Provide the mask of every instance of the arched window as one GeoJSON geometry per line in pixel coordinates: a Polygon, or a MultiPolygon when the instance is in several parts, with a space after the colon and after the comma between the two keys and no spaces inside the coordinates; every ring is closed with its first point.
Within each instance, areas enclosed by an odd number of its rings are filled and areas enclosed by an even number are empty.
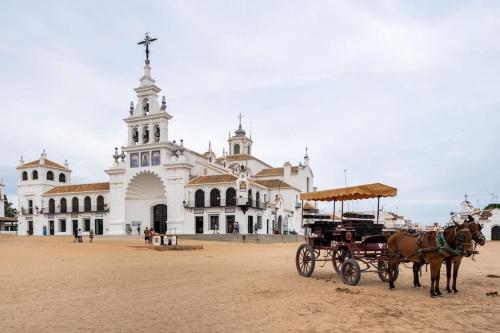
{"type": "Polygon", "coordinates": [[[84,200],[84,212],[91,212],[91,198],[88,196],[86,196],[84,200]]]}
{"type": "Polygon", "coordinates": [[[226,190],[226,206],[236,206],[236,190],[233,188],[231,187],[226,190]]]}
{"type": "Polygon", "coordinates": [[[252,199],[253,201],[252,195],[252,191],[250,188],[248,191],[248,200],[247,204],[248,206],[252,206],[252,202],[253,204],[252,199]]]}
{"type": "Polygon", "coordinates": [[[79,211],[79,201],[77,197],[73,197],[72,202],[72,212],[74,213],[78,213],[79,211]]]}
{"type": "Polygon", "coordinates": [[[159,125],[154,125],[153,129],[154,137],[154,142],[157,143],[160,141],[160,130],[159,125]]]}
{"type": "Polygon", "coordinates": [[[49,199],[49,213],[53,213],[51,214],[55,213],[55,200],[53,199],[49,199]]]}
{"type": "Polygon", "coordinates": [[[310,192],[310,179],[311,178],[307,177],[306,182],[306,192],[310,192]]]}
{"type": "Polygon", "coordinates": [[[217,189],[212,189],[210,193],[210,206],[215,207],[221,206],[220,205],[220,191],[217,189]]]}
{"type": "Polygon", "coordinates": [[[143,128],[142,135],[142,139],[143,143],[148,143],[149,141],[149,130],[148,126],[144,126],[143,128]]]}
{"type": "Polygon", "coordinates": [[[97,211],[104,211],[104,197],[100,195],[100,196],[97,197],[97,211]]]}
{"type": "Polygon", "coordinates": [[[53,181],[54,179],[54,175],[52,171],[48,171],[46,176],[47,180],[53,181]]]}
{"type": "Polygon", "coordinates": [[[260,208],[260,193],[258,190],[256,193],[256,208],[260,208]]]}
{"type": "Polygon", "coordinates": [[[28,174],[25,170],[22,174],[22,180],[24,181],[28,180],[28,174]]]}
{"type": "Polygon", "coordinates": [[[137,126],[136,128],[135,126],[132,130],[132,139],[134,143],[138,143],[139,141],[139,134],[137,126]]]}
{"type": "Polygon", "coordinates": [[[32,178],[33,180],[37,180],[38,178],[38,172],[37,170],[33,170],[32,173],[32,178]]]}
{"type": "Polygon", "coordinates": [[[199,208],[203,208],[205,205],[205,200],[204,191],[200,189],[195,192],[195,207],[199,208]]]}
{"type": "Polygon", "coordinates": [[[61,173],[59,175],[59,182],[65,183],[66,181],[66,179],[65,174],[61,173]]]}
{"type": "Polygon", "coordinates": [[[149,109],[149,102],[147,98],[144,98],[143,101],[143,107],[144,115],[148,115],[150,110],[149,109]]]}
{"type": "Polygon", "coordinates": [[[67,211],[67,202],[65,198],[62,198],[60,201],[60,212],[62,213],[66,213],[67,211]]]}
{"type": "Polygon", "coordinates": [[[233,154],[240,154],[240,146],[239,144],[235,144],[233,148],[233,154]]]}

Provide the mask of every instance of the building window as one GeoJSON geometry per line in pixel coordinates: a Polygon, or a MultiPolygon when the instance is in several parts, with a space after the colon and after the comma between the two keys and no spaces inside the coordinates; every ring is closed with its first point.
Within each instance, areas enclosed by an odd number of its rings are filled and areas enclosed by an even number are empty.
{"type": "Polygon", "coordinates": [[[67,211],[67,203],[65,198],[62,198],[60,201],[60,209],[61,213],[66,213],[67,211]]]}
{"type": "Polygon", "coordinates": [[[85,196],[84,203],[84,212],[91,212],[91,199],[88,195],[86,198],[85,196]]]}
{"type": "Polygon", "coordinates": [[[139,154],[137,153],[131,153],[130,156],[130,167],[133,168],[139,167],[139,154]]]}
{"type": "Polygon", "coordinates": [[[150,157],[149,156],[149,152],[141,152],[141,165],[142,167],[146,167],[149,166],[149,161],[150,157]]]}
{"type": "Polygon", "coordinates": [[[47,180],[53,181],[54,179],[54,173],[52,171],[48,171],[47,174],[46,179],[47,177],[47,180]]]}
{"type": "Polygon", "coordinates": [[[256,202],[256,207],[259,208],[260,208],[260,193],[258,190],[256,193],[256,200],[255,198],[256,202]]]}
{"type": "Polygon", "coordinates": [[[235,144],[233,148],[233,153],[236,154],[240,154],[240,146],[239,144],[235,144]]]}
{"type": "Polygon", "coordinates": [[[220,191],[217,189],[212,189],[210,193],[210,206],[213,207],[219,207],[220,205],[220,191]]]}
{"type": "Polygon", "coordinates": [[[90,224],[91,220],[89,219],[84,219],[84,230],[82,231],[87,232],[91,231],[90,230],[90,224]]]}
{"type": "Polygon", "coordinates": [[[59,182],[65,183],[66,182],[66,178],[65,174],[61,173],[60,175],[59,173],[59,182]]]}
{"type": "Polygon", "coordinates": [[[139,137],[138,128],[136,127],[135,126],[132,130],[132,139],[134,143],[138,143],[139,139],[139,137]]]}
{"type": "Polygon", "coordinates": [[[66,220],[60,220],[59,223],[59,232],[66,232],[66,220]]]}
{"type": "Polygon", "coordinates": [[[161,163],[161,158],[160,151],[152,151],[151,158],[151,165],[154,166],[159,166],[161,163]]]}
{"type": "Polygon", "coordinates": [[[248,189],[248,199],[247,204],[248,206],[252,206],[253,202],[251,201],[253,201],[252,194],[252,190],[250,189],[248,189]]]}
{"type": "Polygon", "coordinates": [[[198,208],[203,208],[205,205],[204,191],[200,189],[195,192],[195,207],[198,208]]]}
{"type": "Polygon", "coordinates": [[[149,131],[148,126],[144,126],[143,128],[143,132],[141,133],[143,133],[142,140],[143,138],[143,143],[148,143],[149,141],[149,131]]]}
{"type": "Polygon", "coordinates": [[[55,212],[55,200],[53,199],[49,199],[49,213],[54,214],[55,212]]]}
{"type": "Polygon", "coordinates": [[[37,180],[38,178],[38,172],[37,170],[33,170],[32,173],[32,178],[33,180],[37,180]]]}
{"type": "Polygon", "coordinates": [[[100,195],[100,196],[97,197],[97,211],[104,211],[104,197],[100,195]]]}
{"type": "Polygon", "coordinates": [[[22,179],[23,181],[27,181],[28,179],[28,174],[25,170],[22,174],[22,179]]]}
{"type": "Polygon", "coordinates": [[[72,212],[74,213],[78,213],[79,211],[79,201],[77,197],[73,197],[72,202],[72,212]]]}
{"type": "Polygon", "coordinates": [[[210,217],[210,229],[208,230],[219,230],[219,216],[217,215],[213,215],[211,216],[210,217]]]}
{"type": "Polygon", "coordinates": [[[236,206],[236,190],[233,188],[231,187],[226,190],[226,206],[236,206]]]}
{"type": "Polygon", "coordinates": [[[154,142],[157,143],[160,141],[160,130],[159,125],[155,125],[153,126],[154,142]]]}
{"type": "Polygon", "coordinates": [[[29,215],[33,214],[33,200],[28,200],[28,214],[31,214],[29,215]]]}
{"type": "Polygon", "coordinates": [[[306,192],[309,192],[310,190],[310,179],[311,178],[307,177],[306,184],[306,192]]]}

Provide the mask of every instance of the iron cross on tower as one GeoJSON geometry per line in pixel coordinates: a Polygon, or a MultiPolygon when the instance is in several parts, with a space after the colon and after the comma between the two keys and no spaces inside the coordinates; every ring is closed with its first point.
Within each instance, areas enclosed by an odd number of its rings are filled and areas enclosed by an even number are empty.
{"type": "Polygon", "coordinates": [[[241,114],[241,111],[237,117],[238,119],[239,117],[239,126],[241,129],[241,121],[244,116],[241,114]]]}
{"type": "Polygon", "coordinates": [[[146,60],[147,61],[149,61],[149,45],[153,42],[157,40],[157,38],[152,38],[150,37],[148,32],[146,32],[144,40],[141,41],[136,44],[139,45],[143,45],[145,46],[146,60]]]}

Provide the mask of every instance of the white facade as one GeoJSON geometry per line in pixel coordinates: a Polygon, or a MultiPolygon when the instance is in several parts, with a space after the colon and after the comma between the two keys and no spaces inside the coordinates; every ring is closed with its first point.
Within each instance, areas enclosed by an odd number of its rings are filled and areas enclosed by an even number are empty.
{"type": "Polygon", "coordinates": [[[479,208],[474,208],[471,202],[464,200],[460,205],[458,213],[460,220],[466,220],[469,216],[473,217],[476,222],[480,223],[483,227],[481,231],[487,240],[500,240],[500,209],[496,208],[484,210],[482,212],[479,208]]]}
{"type": "Polygon", "coordinates": [[[87,231],[92,228],[97,234],[120,235],[148,227],[160,232],[174,231],[178,233],[223,233],[232,232],[238,223],[240,233],[272,233],[301,232],[301,210],[298,198],[300,192],[313,190],[313,175],[307,154],[299,165],[293,167],[288,161],[281,168],[274,168],[253,156],[252,139],[247,136],[240,123],[234,134],[228,138],[227,154],[217,158],[210,145],[208,151],[202,154],[191,150],[185,146],[183,140],[169,140],[168,129],[172,117],[167,111],[165,96],[159,101],[160,89],[152,78],[149,60],[145,60],[144,73],[136,90],[136,103],[130,102],[129,114],[124,120],[128,130],[127,143],[120,153],[115,149],[112,165],[105,171],[109,178],[109,183],[83,184],[71,185],[71,172],[67,164],[61,165],[47,159],[44,152],[39,160],[27,163],[21,160],[18,170],[18,206],[21,212],[19,219],[19,234],[71,234],[75,227],[87,231]],[[78,200],[79,209],[73,209],[73,200],[78,200]],[[54,177],[47,177],[50,171],[54,177]]]}

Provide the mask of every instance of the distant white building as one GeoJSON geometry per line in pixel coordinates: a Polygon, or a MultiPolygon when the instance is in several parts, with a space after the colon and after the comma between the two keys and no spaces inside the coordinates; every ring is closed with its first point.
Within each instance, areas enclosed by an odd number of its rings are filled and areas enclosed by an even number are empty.
{"type": "Polygon", "coordinates": [[[135,89],[136,103],[131,103],[128,116],[124,119],[128,132],[127,142],[120,153],[116,147],[111,166],[105,171],[109,178],[109,183],[71,184],[71,171],[67,163],[61,164],[49,160],[44,151],[39,159],[26,163],[22,160],[17,168],[18,178],[19,235],[31,234],[68,235],[80,227],[85,233],[93,229],[96,234],[118,235],[140,231],[147,227],[163,233],[169,230],[184,234],[205,233],[231,233],[238,224],[240,233],[253,233],[266,234],[292,231],[301,232],[301,210],[298,198],[300,192],[313,190],[313,173],[310,167],[307,152],[302,162],[295,166],[287,162],[280,167],[273,167],[253,155],[253,139],[247,136],[240,122],[237,130],[229,136],[227,149],[222,156],[217,157],[210,144],[206,152],[200,153],[189,149],[183,140],[176,141],[169,138],[168,133],[172,115],[167,112],[165,96],[159,101],[160,89],[151,76],[150,61],[146,60],[139,86],[135,89]]]}
{"type": "Polygon", "coordinates": [[[477,223],[478,221],[483,227],[482,232],[487,240],[500,240],[500,209],[497,208],[485,210],[481,210],[473,207],[472,203],[465,199],[460,205],[458,213],[459,216],[462,221],[467,219],[471,215],[477,223]]]}

